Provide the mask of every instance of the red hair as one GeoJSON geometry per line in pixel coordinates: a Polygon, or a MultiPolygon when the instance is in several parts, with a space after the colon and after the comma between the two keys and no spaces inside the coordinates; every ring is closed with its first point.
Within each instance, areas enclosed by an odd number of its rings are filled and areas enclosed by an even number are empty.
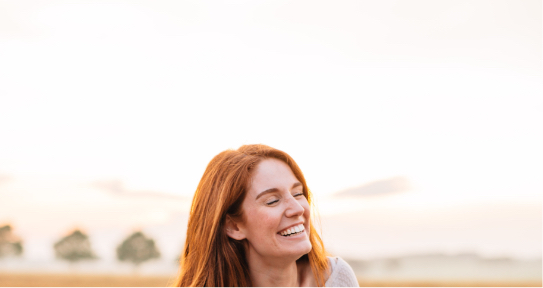
{"type": "MultiPolygon", "coordinates": [[[[255,145],[245,145],[236,150],[227,150],[220,153],[213,158],[208,165],[199,183],[192,202],[185,243],[180,262],[180,271],[175,286],[252,286],[247,261],[245,257],[245,247],[246,239],[239,241],[228,237],[224,228],[226,216],[238,217],[242,215],[241,206],[246,194],[252,171],[261,160],[268,158],[273,158],[283,161],[289,166],[296,177],[303,185],[303,192],[311,206],[312,196],[301,171],[297,164],[287,153],[262,144],[255,145]]],[[[310,228],[309,239],[312,246],[312,250],[297,261],[304,259],[308,260],[313,274],[319,286],[324,286],[324,273],[329,268],[323,243],[315,228],[313,219],[310,219],[310,228]]]]}

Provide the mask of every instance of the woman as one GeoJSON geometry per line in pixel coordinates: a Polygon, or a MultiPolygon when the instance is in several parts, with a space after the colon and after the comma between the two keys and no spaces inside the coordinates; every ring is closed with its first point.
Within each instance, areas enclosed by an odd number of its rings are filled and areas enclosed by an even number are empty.
{"type": "Polygon", "coordinates": [[[186,240],[181,259],[181,267],[176,286],[358,286],[355,275],[346,262],[339,258],[326,257],[322,241],[314,228],[310,213],[311,194],[299,167],[288,154],[265,145],[245,145],[236,150],[226,150],[214,157],[208,165],[194,195],[190,213],[186,240]]]}

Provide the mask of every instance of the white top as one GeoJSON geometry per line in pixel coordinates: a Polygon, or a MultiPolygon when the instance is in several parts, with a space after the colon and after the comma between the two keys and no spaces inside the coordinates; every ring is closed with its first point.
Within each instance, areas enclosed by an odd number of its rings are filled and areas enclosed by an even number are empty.
{"type": "Polygon", "coordinates": [[[359,287],[359,284],[355,274],[349,264],[339,257],[328,257],[331,267],[331,274],[325,284],[326,287],[359,287]]]}

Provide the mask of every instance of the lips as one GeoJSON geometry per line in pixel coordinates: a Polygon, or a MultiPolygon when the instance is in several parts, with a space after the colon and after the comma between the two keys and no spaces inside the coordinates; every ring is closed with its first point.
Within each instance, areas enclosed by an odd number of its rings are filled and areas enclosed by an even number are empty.
{"type": "Polygon", "coordinates": [[[299,225],[292,226],[277,233],[279,234],[286,237],[299,234],[305,230],[305,228],[303,224],[297,224],[299,225]]]}

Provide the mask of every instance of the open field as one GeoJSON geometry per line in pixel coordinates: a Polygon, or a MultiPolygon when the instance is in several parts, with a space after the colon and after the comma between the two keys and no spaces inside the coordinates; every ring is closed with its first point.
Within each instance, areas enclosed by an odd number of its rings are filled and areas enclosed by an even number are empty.
{"type": "MultiPolygon", "coordinates": [[[[140,276],[118,275],[100,275],[78,274],[30,274],[0,273],[0,286],[10,286],[15,287],[34,286],[51,287],[49,286],[62,287],[70,286],[91,287],[101,286],[118,287],[159,287],[168,286],[173,279],[169,277],[159,276],[140,276]]],[[[459,282],[411,282],[367,281],[360,281],[360,286],[365,287],[513,287],[542,287],[542,282],[525,282],[507,283],[499,282],[491,283],[459,282]]]]}
{"type": "Polygon", "coordinates": [[[443,282],[425,282],[413,281],[403,282],[381,281],[359,281],[360,287],[542,287],[542,282],[460,282],[449,282],[451,281],[443,282]]]}
{"type": "Polygon", "coordinates": [[[159,276],[103,275],[77,274],[30,274],[0,273],[0,286],[24,287],[25,286],[65,287],[69,286],[84,287],[111,286],[109,287],[161,287],[168,286],[171,279],[169,277],[159,276]]]}

